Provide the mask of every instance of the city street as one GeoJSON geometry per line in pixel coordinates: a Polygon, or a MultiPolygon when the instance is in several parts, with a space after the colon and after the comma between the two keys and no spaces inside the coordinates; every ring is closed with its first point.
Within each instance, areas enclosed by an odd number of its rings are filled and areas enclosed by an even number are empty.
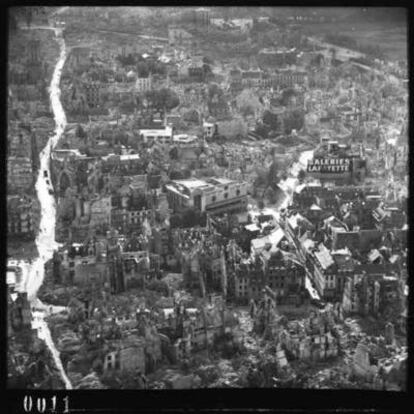
{"type": "MultiPolygon", "coordinates": [[[[66,123],[66,117],[60,99],[60,79],[62,70],[66,57],[66,50],[61,29],[41,26],[40,29],[54,29],[60,48],[60,56],[55,68],[49,90],[50,94],[51,106],[53,110],[56,125],[55,134],[40,153],[40,171],[36,184],[36,190],[41,206],[41,217],[38,235],[35,242],[40,256],[31,263],[22,265],[23,273],[22,277],[24,288],[27,293],[32,309],[36,309],[33,313],[32,327],[38,330],[38,335],[40,339],[44,340],[51,353],[67,389],[72,389],[71,384],[63,368],[58,351],[55,346],[45,319],[48,312],[59,312],[61,307],[51,307],[42,303],[37,297],[37,293],[44,280],[44,264],[52,258],[54,250],[59,246],[55,240],[56,209],[53,194],[48,191],[53,190],[51,184],[47,184],[47,179],[42,172],[47,170],[47,176],[50,176],[49,162],[51,149],[56,145],[64,130],[66,123]],[[42,308],[46,311],[37,310],[42,308]]],[[[36,25],[29,29],[37,29],[36,25]]]]}

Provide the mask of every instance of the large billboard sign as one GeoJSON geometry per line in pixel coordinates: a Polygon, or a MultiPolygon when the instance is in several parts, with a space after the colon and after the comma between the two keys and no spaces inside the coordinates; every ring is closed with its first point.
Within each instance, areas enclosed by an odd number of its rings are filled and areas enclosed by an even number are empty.
{"type": "Polygon", "coordinates": [[[338,173],[347,172],[351,171],[351,158],[315,158],[312,160],[308,161],[307,172],[326,173],[338,173]]]}

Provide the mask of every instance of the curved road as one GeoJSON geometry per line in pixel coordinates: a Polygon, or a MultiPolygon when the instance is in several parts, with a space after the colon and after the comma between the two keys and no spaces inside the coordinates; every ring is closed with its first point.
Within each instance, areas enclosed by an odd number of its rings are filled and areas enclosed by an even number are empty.
{"type": "Polygon", "coordinates": [[[73,388],[64,370],[59,353],[54,344],[45,317],[48,311],[59,311],[62,307],[50,307],[42,303],[37,297],[37,293],[44,280],[44,264],[53,257],[53,253],[58,247],[55,238],[56,210],[55,199],[48,191],[53,189],[50,184],[50,153],[57,143],[64,131],[66,123],[66,117],[60,99],[60,82],[61,74],[66,58],[66,47],[61,29],[44,26],[41,27],[31,27],[31,29],[45,29],[54,30],[60,49],[59,59],[55,67],[49,91],[51,104],[53,110],[55,123],[55,132],[40,154],[40,166],[38,178],[35,186],[38,198],[41,205],[41,218],[36,243],[39,255],[32,263],[24,268],[26,272],[25,287],[32,308],[36,309],[33,313],[32,327],[38,331],[39,338],[44,340],[51,353],[56,366],[67,389],[73,388]],[[47,177],[44,176],[44,171],[47,171],[47,177]]]}

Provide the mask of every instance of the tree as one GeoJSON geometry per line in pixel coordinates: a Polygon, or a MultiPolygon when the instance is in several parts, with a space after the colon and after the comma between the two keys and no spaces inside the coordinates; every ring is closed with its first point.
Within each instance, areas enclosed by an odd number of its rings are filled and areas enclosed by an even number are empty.
{"type": "Polygon", "coordinates": [[[199,122],[199,116],[198,112],[194,109],[188,111],[183,114],[183,120],[194,123],[198,124],[199,122]]]}
{"type": "Polygon", "coordinates": [[[180,213],[172,215],[170,220],[170,224],[172,228],[182,227],[187,228],[198,226],[205,226],[206,222],[206,214],[202,213],[198,210],[194,208],[189,208],[184,211],[180,213]]]}
{"type": "Polygon", "coordinates": [[[169,152],[169,155],[170,159],[175,160],[179,159],[178,158],[178,151],[177,147],[173,147],[169,152]]]}
{"type": "Polygon", "coordinates": [[[289,100],[291,97],[296,95],[296,91],[292,88],[287,88],[283,90],[281,98],[281,104],[285,106],[287,105],[289,100]]]}
{"type": "Polygon", "coordinates": [[[132,66],[136,64],[136,60],[134,56],[130,54],[126,56],[120,55],[119,54],[116,58],[121,64],[123,67],[126,66],[132,66]]]}
{"type": "Polygon", "coordinates": [[[147,91],[145,95],[147,100],[149,101],[151,106],[160,111],[169,111],[174,108],[178,106],[180,102],[177,94],[171,89],[164,88],[160,90],[147,91]]]}
{"type": "Polygon", "coordinates": [[[271,130],[276,131],[280,131],[280,130],[282,126],[282,121],[280,116],[267,110],[266,110],[264,114],[263,115],[263,123],[268,126],[271,130]]]}
{"type": "Polygon", "coordinates": [[[202,67],[203,68],[203,72],[204,76],[209,75],[207,74],[212,74],[212,71],[210,65],[209,65],[205,63],[204,63],[202,67]]]}
{"type": "Polygon", "coordinates": [[[142,61],[138,62],[136,67],[139,79],[140,78],[147,78],[149,75],[149,68],[146,62],[145,61],[142,61]]]}
{"type": "Polygon", "coordinates": [[[264,139],[266,139],[268,138],[269,130],[270,130],[269,126],[261,123],[257,123],[255,129],[255,133],[264,139]]]}
{"type": "Polygon", "coordinates": [[[149,290],[153,290],[157,292],[161,293],[165,296],[169,296],[168,295],[169,290],[168,285],[165,281],[159,280],[153,280],[147,284],[147,289],[149,290]]]}
{"type": "Polygon", "coordinates": [[[304,124],[304,115],[303,111],[299,110],[294,110],[285,118],[284,122],[285,132],[287,134],[291,133],[292,129],[298,130],[302,129],[302,128],[304,124]]]}
{"type": "Polygon", "coordinates": [[[170,172],[169,177],[172,180],[182,180],[188,178],[182,171],[181,171],[174,170],[170,172]]]}
{"type": "Polygon", "coordinates": [[[76,136],[79,138],[83,139],[87,138],[87,134],[86,133],[80,124],[78,124],[76,130],[76,136]]]}
{"type": "Polygon", "coordinates": [[[300,183],[304,183],[303,182],[306,176],[306,174],[305,170],[301,169],[298,174],[298,179],[300,183]]]}
{"type": "Polygon", "coordinates": [[[222,96],[223,92],[221,88],[216,84],[210,84],[208,90],[208,98],[210,102],[214,96],[218,96],[218,97],[222,96]]]}
{"type": "Polygon", "coordinates": [[[279,177],[280,167],[276,161],[274,160],[271,164],[268,171],[267,182],[268,186],[272,187],[274,189],[278,188],[277,187],[277,183],[279,182],[279,177]]]}

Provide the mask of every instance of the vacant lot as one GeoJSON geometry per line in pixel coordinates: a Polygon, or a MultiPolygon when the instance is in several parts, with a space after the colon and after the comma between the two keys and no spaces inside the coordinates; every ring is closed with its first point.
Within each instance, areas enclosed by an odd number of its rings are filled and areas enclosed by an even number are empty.
{"type": "Polygon", "coordinates": [[[307,25],[303,27],[305,32],[311,35],[323,36],[329,33],[339,34],[352,37],[359,43],[365,45],[380,46],[386,56],[390,60],[398,60],[407,59],[407,27],[402,25],[375,23],[361,23],[357,22],[353,24],[339,22],[331,23],[307,25]]]}

